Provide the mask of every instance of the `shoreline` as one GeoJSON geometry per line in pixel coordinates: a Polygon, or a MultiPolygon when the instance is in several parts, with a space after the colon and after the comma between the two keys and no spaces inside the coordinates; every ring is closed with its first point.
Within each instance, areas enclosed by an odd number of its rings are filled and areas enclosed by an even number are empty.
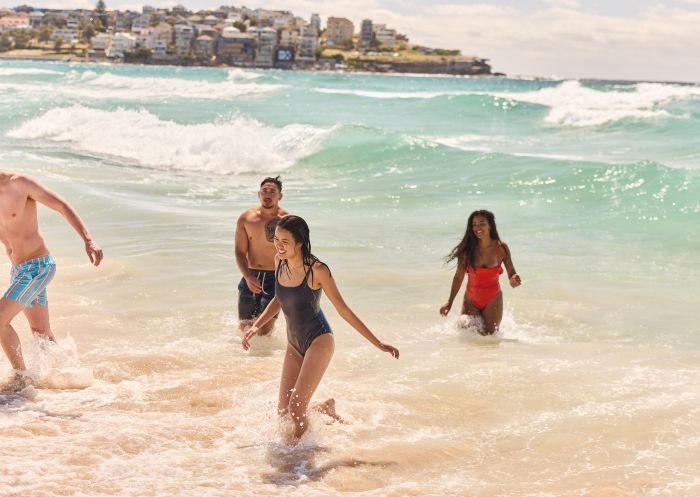
{"type": "Polygon", "coordinates": [[[392,71],[391,72],[360,70],[347,67],[335,69],[327,68],[312,69],[304,67],[290,69],[221,65],[184,64],[158,63],[112,62],[106,59],[87,59],[71,54],[51,56],[33,56],[24,54],[18,55],[8,55],[9,52],[0,53],[0,61],[29,61],[79,63],[104,65],[157,66],[226,69],[240,69],[270,71],[283,71],[322,73],[349,73],[369,75],[422,77],[476,78],[493,79],[499,78],[522,81],[579,81],[585,83],[592,83],[599,82],[603,83],[634,84],[642,83],[679,85],[688,86],[700,86],[700,82],[661,80],[610,79],[595,77],[565,77],[518,75],[510,75],[498,72],[487,74],[464,75],[447,73],[403,72],[392,71]]]}
{"type": "Polygon", "coordinates": [[[0,53],[0,60],[16,60],[77,63],[86,63],[116,65],[155,66],[188,67],[221,68],[233,68],[253,70],[269,70],[315,72],[328,72],[374,74],[395,75],[419,75],[441,77],[447,76],[456,77],[483,77],[492,78],[508,77],[505,73],[480,71],[475,72],[440,70],[449,66],[449,62],[436,63],[438,62],[395,63],[391,64],[384,61],[370,59],[361,61],[357,64],[342,64],[342,67],[333,67],[331,63],[303,64],[289,68],[273,67],[260,67],[244,65],[174,63],[170,60],[161,62],[156,59],[148,62],[134,62],[114,61],[104,57],[92,58],[75,54],[35,55],[30,54],[28,50],[22,50],[21,53],[13,54],[14,50],[0,53]],[[395,69],[403,64],[409,65],[418,70],[412,71],[395,69]]]}

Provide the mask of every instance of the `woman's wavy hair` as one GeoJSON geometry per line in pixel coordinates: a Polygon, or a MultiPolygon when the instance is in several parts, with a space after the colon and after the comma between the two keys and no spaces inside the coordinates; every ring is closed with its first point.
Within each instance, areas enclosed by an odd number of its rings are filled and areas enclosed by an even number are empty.
{"type": "Polygon", "coordinates": [[[458,264],[464,267],[473,267],[475,264],[476,249],[478,245],[478,240],[475,235],[472,228],[472,224],[475,217],[480,216],[486,219],[490,228],[490,237],[495,240],[500,240],[497,230],[494,214],[487,210],[476,210],[469,215],[465,233],[462,239],[457,246],[455,246],[446,258],[446,264],[456,259],[458,264]]]}
{"type": "MultiPolygon", "coordinates": [[[[311,268],[311,276],[313,282],[313,266],[315,262],[320,262],[318,258],[311,253],[310,231],[308,225],[304,219],[295,215],[286,215],[280,219],[277,226],[290,232],[295,242],[301,244],[302,259],[304,266],[311,268]]],[[[289,273],[288,261],[285,259],[280,262],[280,267],[284,267],[289,273]]]]}

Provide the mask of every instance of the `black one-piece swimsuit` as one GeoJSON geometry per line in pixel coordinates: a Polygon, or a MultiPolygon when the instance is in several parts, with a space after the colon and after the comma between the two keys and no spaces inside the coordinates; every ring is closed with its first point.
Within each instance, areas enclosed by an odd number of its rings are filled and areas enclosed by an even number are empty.
{"type": "Polygon", "coordinates": [[[275,286],[275,294],[283,310],[287,325],[287,337],[290,344],[303,356],[311,345],[314,339],[326,333],[333,333],[320,307],[321,289],[313,290],[308,286],[308,277],[312,270],[310,266],[300,285],[293,287],[283,286],[279,281],[280,263],[277,268],[275,286]]]}

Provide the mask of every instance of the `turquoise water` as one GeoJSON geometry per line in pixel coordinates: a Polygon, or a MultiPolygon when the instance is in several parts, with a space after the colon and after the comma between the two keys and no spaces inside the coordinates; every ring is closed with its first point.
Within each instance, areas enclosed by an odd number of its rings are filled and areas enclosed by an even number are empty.
{"type": "MultiPolygon", "coordinates": [[[[657,83],[526,80],[101,65],[3,61],[0,65],[0,160],[3,168],[34,174],[71,201],[105,249],[105,266],[95,272],[86,267],[79,241],[55,213],[42,211],[43,230],[62,267],[51,288],[56,334],[74,336],[91,384],[77,394],[45,393],[42,402],[72,409],[86,405],[95,419],[107,409],[117,425],[142,420],[142,452],[113,454],[99,435],[104,425],[60,434],[68,446],[93,443],[110,491],[130,496],[140,484],[116,484],[120,471],[104,463],[115,456],[125,468],[141,468],[148,489],[197,488],[138,458],[149,454],[166,467],[183,457],[196,468],[199,452],[157,455],[170,430],[197,445],[193,429],[204,419],[224,438],[213,443],[233,465],[245,458],[242,474],[211,473],[222,490],[260,495],[278,495],[258,467],[269,467],[265,447],[239,455],[235,447],[270,436],[271,417],[250,422],[255,413],[272,412],[284,332],[261,344],[252,357],[239,350],[235,306],[238,275],[232,252],[235,218],[254,203],[263,176],[281,174],[285,184],[283,206],[309,220],[315,254],[329,263],[347,301],[380,336],[403,350],[398,365],[384,361],[330,310],[339,346],[323,393],[338,395],[355,423],[339,430],[321,427],[315,435],[322,446],[360,448],[398,465],[315,479],[315,473],[280,470],[282,480],[301,475],[317,495],[370,490],[379,495],[425,494],[441,487],[443,495],[507,495],[601,495],[615,483],[622,496],[654,489],[654,495],[700,495],[695,469],[700,445],[696,385],[700,327],[695,314],[700,288],[700,86],[657,83]],[[516,290],[505,288],[504,342],[484,342],[459,327],[455,315],[443,321],[437,312],[448,296],[453,269],[442,260],[462,235],[470,211],[492,209],[524,284],[516,290]],[[142,416],[152,410],[170,413],[162,421],[142,416]],[[230,420],[247,419],[243,430],[230,420]],[[247,382],[252,370],[259,384],[247,382]]],[[[34,489],[81,490],[80,485],[47,476],[34,489]]],[[[6,423],[29,424],[28,414],[6,423]]],[[[18,435],[17,447],[33,443],[18,435]]]]}
{"type": "MultiPolygon", "coordinates": [[[[586,331],[602,338],[632,332],[631,341],[664,339],[682,346],[699,344],[696,321],[686,314],[688,306],[698,298],[700,201],[700,85],[418,77],[331,73],[259,72],[225,69],[48,64],[4,61],[0,67],[0,150],[6,167],[24,169],[37,157],[48,165],[57,160],[68,177],[112,181],[117,188],[125,178],[150,178],[142,194],[172,195],[155,187],[168,180],[220,190],[245,186],[247,199],[261,176],[280,173],[288,184],[286,206],[309,217],[318,243],[335,246],[349,267],[377,267],[392,273],[392,286],[400,286],[403,278],[422,280],[423,290],[402,297],[417,304],[436,291],[447,293],[444,282],[449,271],[440,261],[462,233],[468,213],[479,207],[494,210],[504,239],[511,243],[518,268],[528,283],[512,299],[555,299],[560,290],[575,300],[580,293],[596,316],[604,309],[621,318],[616,331],[592,327],[586,331]],[[631,308],[622,314],[615,301],[631,308]]],[[[196,192],[191,198],[216,203],[196,192]]]]}

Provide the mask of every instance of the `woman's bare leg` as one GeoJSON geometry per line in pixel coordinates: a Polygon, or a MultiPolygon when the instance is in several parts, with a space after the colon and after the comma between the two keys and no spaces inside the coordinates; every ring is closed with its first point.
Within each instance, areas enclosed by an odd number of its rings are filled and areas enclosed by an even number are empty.
{"type": "Polygon", "coordinates": [[[482,312],[485,327],[484,332],[485,335],[492,335],[497,332],[501,322],[503,313],[503,301],[502,292],[498,292],[500,293],[490,302],[485,307],[482,312]]]}
{"type": "Polygon", "coordinates": [[[461,314],[464,315],[474,316],[481,317],[481,312],[472,302],[466,294],[462,304],[461,314]]]}
{"type": "Polygon", "coordinates": [[[284,359],[280,384],[278,406],[278,413],[281,417],[288,413],[289,400],[297,380],[302,365],[303,357],[288,343],[284,359]]]}
{"type": "Polygon", "coordinates": [[[337,414],[335,406],[335,399],[329,397],[326,401],[314,404],[312,407],[315,410],[330,417],[336,421],[341,423],[345,423],[344,419],[339,415],[337,414]]]}
{"type": "Polygon", "coordinates": [[[308,421],[306,412],[312,397],[322,378],[331,360],[334,349],[334,342],[332,334],[326,333],[316,338],[306,352],[297,379],[293,392],[289,400],[289,410],[294,426],[294,438],[298,440],[308,428],[308,421]]]}

